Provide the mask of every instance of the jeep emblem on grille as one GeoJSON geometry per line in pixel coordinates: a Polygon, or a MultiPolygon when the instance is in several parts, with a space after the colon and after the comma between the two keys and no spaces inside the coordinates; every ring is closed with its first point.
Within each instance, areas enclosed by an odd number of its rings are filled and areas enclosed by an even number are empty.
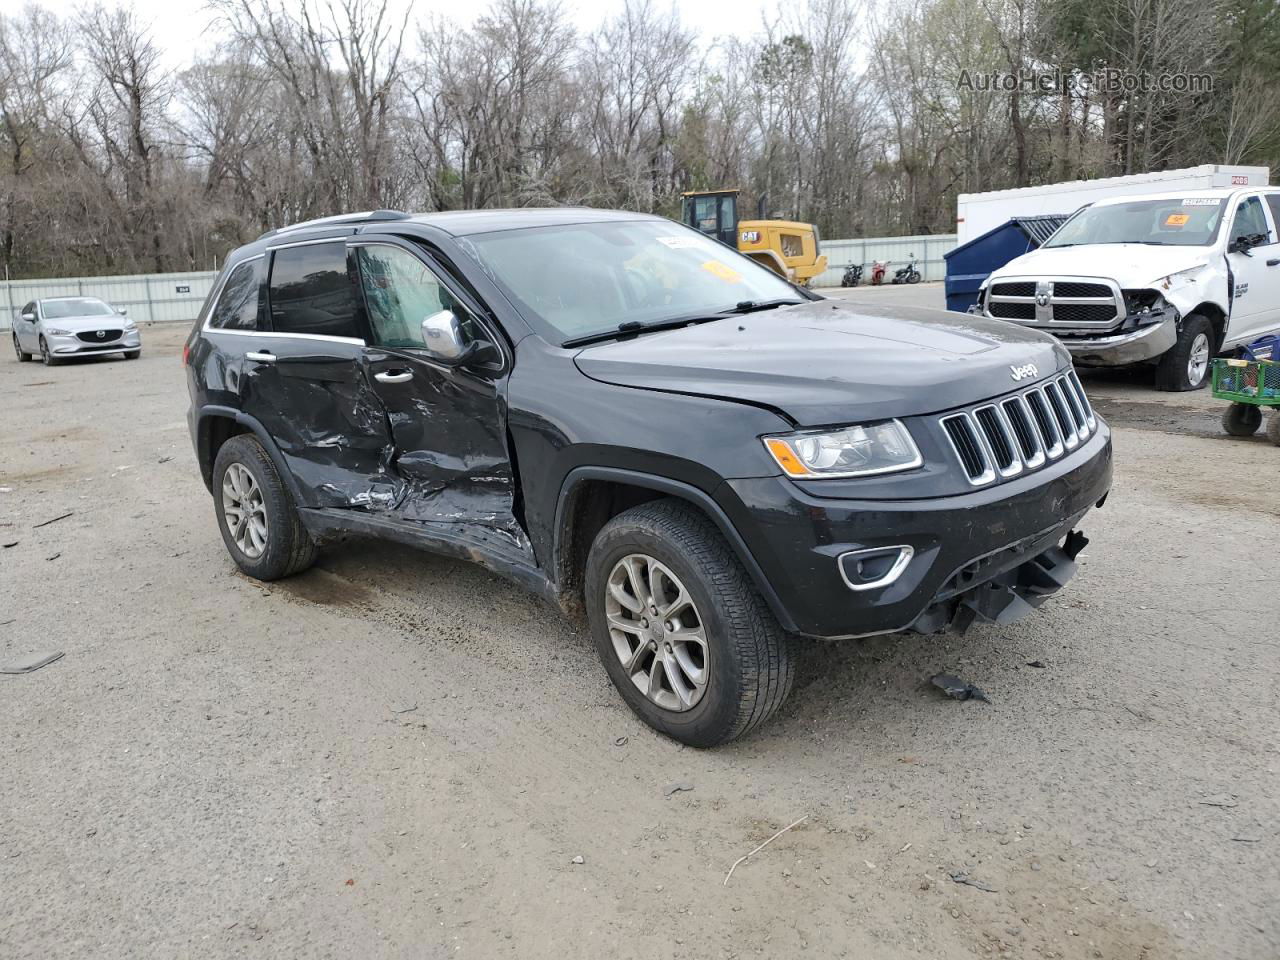
{"type": "Polygon", "coordinates": [[[1033,364],[1027,364],[1020,366],[1010,366],[1013,381],[1018,381],[1035,377],[1038,373],[1038,368],[1033,364]]]}

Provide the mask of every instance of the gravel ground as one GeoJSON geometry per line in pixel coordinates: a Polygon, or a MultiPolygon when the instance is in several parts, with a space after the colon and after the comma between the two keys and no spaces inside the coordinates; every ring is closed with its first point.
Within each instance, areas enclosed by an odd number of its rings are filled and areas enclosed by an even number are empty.
{"type": "Polygon", "coordinates": [[[1115,430],[1117,481],[1109,503],[1084,524],[1093,540],[1067,593],[1015,627],[807,648],[798,689],[774,721],[749,739],[712,752],[683,749],[643,728],[613,692],[589,642],[547,607],[475,567],[377,543],[331,548],[308,574],[266,587],[237,574],[220,541],[187,437],[179,329],[154,327],[138,362],[102,358],[52,369],[0,360],[0,543],[0,611],[0,663],[39,649],[65,650],[65,658],[30,675],[0,678],[0,891],[0,954],[7,958],[224,957],[922,957],[1195,958],[1269,960],[1280,957],[1280,713],[1276,583],[1266,558],[1280,538],[1279,451],[1263,441],[1225,440],[1215,423],[1222,407],[1205,395],[1167,397],[1138,375],[1086,378],[1115,430]],[[986,689],[993,703],[945,701],[925,678],[952,671],[986,689]],[[724,878],[735,860],[799,817],[803,822],[724,878]]]}

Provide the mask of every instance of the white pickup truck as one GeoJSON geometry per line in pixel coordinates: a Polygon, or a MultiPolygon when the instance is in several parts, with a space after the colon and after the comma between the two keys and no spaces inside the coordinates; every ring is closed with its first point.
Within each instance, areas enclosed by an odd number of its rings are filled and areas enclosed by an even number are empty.
{"type": "Polygon", "coordinates": [[[1114,366],[1155,362],[1157,386],[1165,390],[1195,390],[1207,383],[1211,356],[1280,330],[1280,187],[1191,191],[1101,200],[1078,211],[1040,247],[993,272],[979,292],[975,312],[1039,329],[1057,336],[1080,366],[1114,366]]]}

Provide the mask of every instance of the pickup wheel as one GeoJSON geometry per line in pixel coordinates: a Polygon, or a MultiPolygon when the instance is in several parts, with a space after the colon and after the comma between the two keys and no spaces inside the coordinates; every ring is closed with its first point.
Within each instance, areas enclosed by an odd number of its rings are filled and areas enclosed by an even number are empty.
{"type": "Polygon", "coordinates": [[[1190,314],[1183,320],[1182,327],[1175,345],[1159,359],[1155,383],[1159,390],[1174,392],[1200,390],[1208,381],[1213,350],[1214,334],[1208,319],[1198,314],[1190,314]]]}
{"type": "Polygon", "coordinates": [[[257,439],[249,434],[233,436],[218,450],[213,471],[213,490],[218,526],[229,554],[243,572],[259,580],[271,581],[303,571],[312,565],[317,553],[316,545],[302,523],[292,497],[280,477],[270,457],[257,439]]]}
{"type": "Polygon", "coordinates": [[[1222,418],[1222,425],[1226,433],[1232,436],[1241,437],[1246,437],[1254,435],[1262,425],[1262,412],[1260,408],[1249,404],[1233,403],[1225,411],[1222,418]]]}
{"type": "Polygon", "coordinates": [[[614,685],[634,712],[654,729],[690,746],[711,747],[737,738],[769,718],[785,700],[794,679],[791,644],[730,547],[706,516],[680,500],[664,499],[643,504],[619,514],[603,527],[589,551],[585,580],[588,619],[600,657],[614,685]]]}

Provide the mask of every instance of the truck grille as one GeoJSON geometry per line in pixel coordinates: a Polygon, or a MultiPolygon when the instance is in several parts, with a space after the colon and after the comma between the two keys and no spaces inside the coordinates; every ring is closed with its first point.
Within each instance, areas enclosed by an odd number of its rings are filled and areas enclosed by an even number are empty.
{"type": "Polygon", "coordinates": [[[1036,469],[1076,448],[1097,430],[1097,421],[1077,375],[1072,371],[1005,398],[942,417],[940,423],[970,483],[979,486],[1036,469]]]}
{"type": "Polygon", "coordinates": [[[1107,283],[1082,279],[1046,279],[995,281],[986,300],[987,316],[1046,327],[1057,326],[1068,328],[1108,329],[1124,317],[1123,301],[1117,290],[1107,283]]]}

